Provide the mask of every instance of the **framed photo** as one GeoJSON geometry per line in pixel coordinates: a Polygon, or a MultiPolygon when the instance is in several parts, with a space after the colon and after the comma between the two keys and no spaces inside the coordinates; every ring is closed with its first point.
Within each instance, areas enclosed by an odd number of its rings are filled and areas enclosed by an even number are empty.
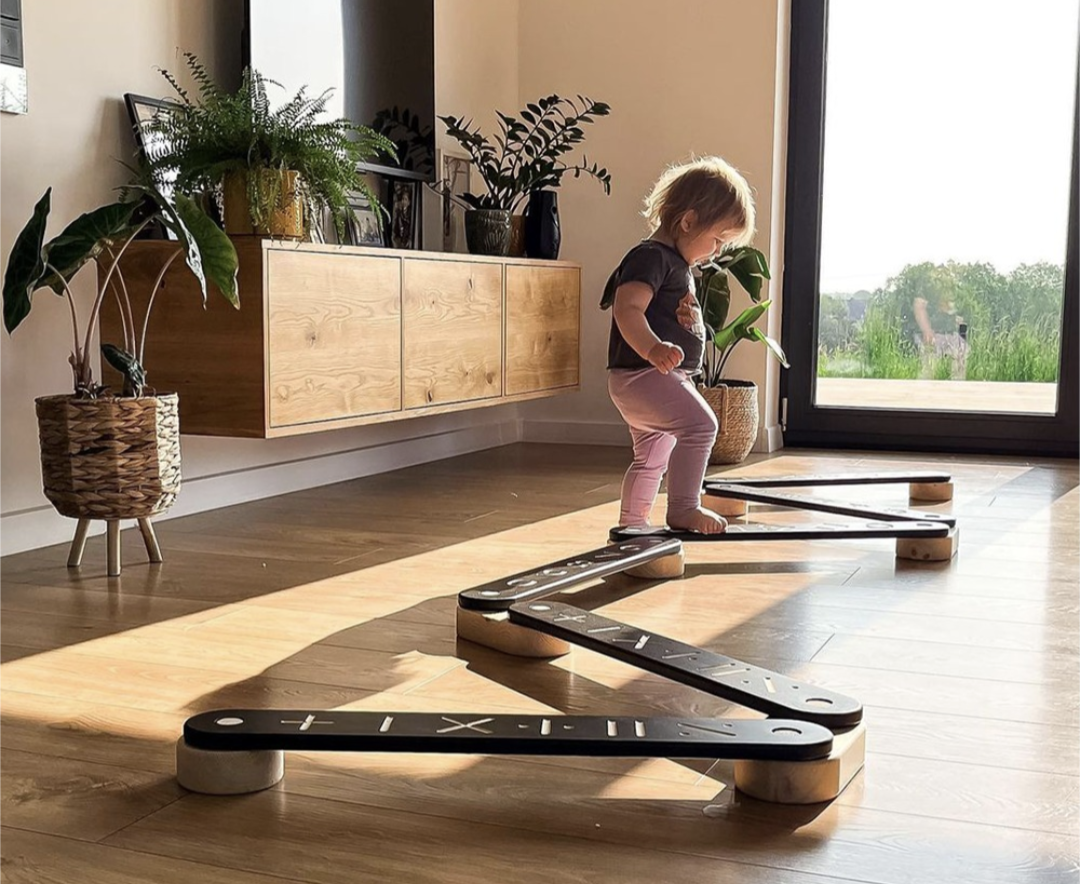
{"type": "MultiPolygon", "coordinates": [[[[437,167],[439,177],[445,191],[457,195],[467,193],[470,189],[471,163],[467,156],[440,150],[437,167]]],[[[468,253],[464,223],[464,208],[443,194],[442,199],[442,248],[444,252],[468,253]]]]}
{"type": "Polygon", "coordinates": [[[417,249],[420,245],[419,203],[420,197],[418,182],[404,179],[389,179],[388,186],[390,220],[388,228],[387,245],[397,249],[417,249]]]}
{"type": "Polygon", "coordinates": [[[350,205],[353,210],[355,217],[348,222],[346,228],[346,243],[350,245],[377,247],[385,246],[385,241],[379,217],[366,198],[362,194],[356,193],[350,200],[350,205]]]}
{"type": "MultiPolygon", "coordinates": [[[[155,162],[169,147],[166,137],[163,133],[150,131],[151,124],[163,114],[172,114],[180,105],[174,102],[126,93],[125,101],[131,121],[137,148],[145,157],[151,167],[155,162]]],[[[166,174],[156,170],[152,175],[155,184],[162,194],[170,198],[174,191],[175,173],[166,174]]],[[[157,233],[169,239],[175,239],[176,235],[163,226],[157,233]]]]}

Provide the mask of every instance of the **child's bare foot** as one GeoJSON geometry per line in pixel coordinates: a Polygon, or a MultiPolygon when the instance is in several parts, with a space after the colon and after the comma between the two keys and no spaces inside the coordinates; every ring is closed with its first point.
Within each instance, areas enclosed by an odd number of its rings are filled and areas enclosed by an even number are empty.
{"type": "Polygon", "coordinates": [[[703,507],[698,508],[681,514],[673,518],[669,516],[667,525],[672,529],[682,531],[691,531],[704,534],[717,534],[725,531],[728,523],[725,519],[714,512],[703,507]]]}

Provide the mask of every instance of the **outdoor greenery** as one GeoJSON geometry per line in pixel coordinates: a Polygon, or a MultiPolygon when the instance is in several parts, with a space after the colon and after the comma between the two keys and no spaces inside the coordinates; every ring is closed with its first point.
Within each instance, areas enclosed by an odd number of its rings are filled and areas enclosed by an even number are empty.
{"type": "Polygon", "coordinates": [[[576,100],[550,95],[529,104],[518,113],[520,118],[498,112],[499,131],[491,141],[472,122],[451,116],[441,116],[449,135],[458,141],[467,152],[487,189],[487,193],[465,194],[459,198],[470,208],[515,211],[533,190],[559,187],[565,174],[592,176],[600,182],[606,194],[610,194],[611,177],[607,170],[583,157],[581,162],[568,165],[566,158],[585,138],[584,125],[610,113],[609,105],[578,95],[576,100]]]}
{"type": "Polygon", "coordinates": [[[1055,382],[1058,376],[1064,273],[1063,267],[1044,262],[1021,266],[1004,275],[987,263],[925,263],[907,266],[878,290],[844,295],[822,294],[819,307],[818,376],[903,379],[925,377],[947,379],[953,376],[950,356],[928,361],[919,350],[920,334],[913,307],[917,298],[924,298],[932,308],[948,305],[966,323],[968,351],[963,377],[969,380],[1023,382],[1055,382]]]}

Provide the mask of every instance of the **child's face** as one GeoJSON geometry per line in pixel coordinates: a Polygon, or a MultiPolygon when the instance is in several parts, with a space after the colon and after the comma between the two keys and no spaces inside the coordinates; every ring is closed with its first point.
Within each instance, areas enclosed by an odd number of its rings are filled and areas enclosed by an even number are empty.
{"type": "Polygon", "coordinates": [[[732,241],[742,231],[729,220],[722,220],[709,227],[702,227],[696,223],[695,213],[691,211],[681,219],[676,240],[677,248],[687,262],[692,265],[704,262],[716,256],[728,242],[732,241]]]}

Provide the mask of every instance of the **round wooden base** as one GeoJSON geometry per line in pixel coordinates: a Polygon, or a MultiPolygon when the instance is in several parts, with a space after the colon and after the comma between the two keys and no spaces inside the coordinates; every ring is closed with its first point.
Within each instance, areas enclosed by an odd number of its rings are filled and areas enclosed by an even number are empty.
{"type": "Polygon", "coordinates": [[[830,801],[838,796],[864,765],[866,729],[865,724],[861,723],[856,727],[834,734],[833,750],[827,758],[811,761],[736,761],[734,767],[736,788],[749,796],[769,802],[785,804],[808,804],[830,801]]]}
{"type": "Polygon", "coordinates": [[[284,752],[279,750],[239,751],[213,751],[190,747],[181,736],[176,745],[176,776],[180,785],[193,792],[214,795],[229,795],[242,794],[264,790],[280,782],[284,774],[284,752]]]}
{"type": "Polygon", "coordinates": [[[747,515],[748,506],[747,501],[704,494],[700,504],[705,508],[725,517],[738,517],[747,515]]]}
{"type": "Polygon", "coordinates": [[[896,557],[900,559],[919,561],[949,561],[957,554],[959,541],[959,527],[954,527],[946,537],[934,538],[898,538],[896,542],[896,557]]]}
{"type": "Polygon", "coordinates": [[[939,483],[909,483],[909,500],[915,502],[933,502],[937,503],[951,501],[953,497],[954,486],[952,482],[943,482],[939,483]]]}
{"type": "Polygon", "coordinates": [[[644,579],[673,579],[683,576],[685,569],[685,553],[681,550],[677,553],[656,559],[626,570],[625,574],[632,577],[644,579]]]}
{"type": "Polygon", "coordinates": [[[511,655],[533,658],[551,658],[567,655],[570,651],[570,645],[563,640],[510,622],[506,612],[487,613],[458,606],[457,610],[456,623],[458,637],[511,655]]]}

